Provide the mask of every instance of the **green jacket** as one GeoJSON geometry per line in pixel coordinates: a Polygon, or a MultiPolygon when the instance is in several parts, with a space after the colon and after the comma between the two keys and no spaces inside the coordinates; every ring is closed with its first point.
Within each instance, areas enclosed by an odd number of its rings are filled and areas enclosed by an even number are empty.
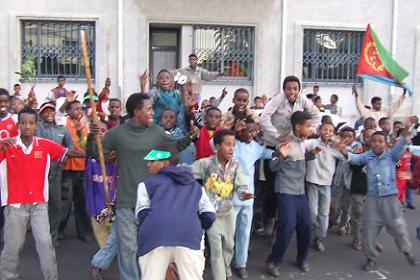
{"type": "Polygon", "coordinates": [[[188,136],[178,140],[165,133],[163,129],[153,123],[150,127],[137,126],[128,121],[127,123],[113,128],[108,132],[102,141],[104,153],[105,155],[115,150],[117,154],[117,170],[118,174],[117,181],[117,185],[116,204],[117,208],[134,208],[136,204],[137,188],[139,183],[143,181],[148,176],[147,167],[147,162],[143,159],[150,151],[157,148],[157,146],[165,144],[172,145],[177,145],[178,150],[182,150],[189,146],[191,141],[188,136]]]}

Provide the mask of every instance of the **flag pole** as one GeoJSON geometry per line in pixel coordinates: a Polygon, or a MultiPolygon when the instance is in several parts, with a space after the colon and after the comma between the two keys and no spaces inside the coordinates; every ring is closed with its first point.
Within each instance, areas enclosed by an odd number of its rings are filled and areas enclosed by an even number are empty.
{"type": "MultiPolygon", "coordinates": [[[[88,87],[89,98],[90,106],[92,110],[92,122],[96,125],[98,122],[96,107],[96,103],[94,101],[94,92],[92,87],[90,65],[87,51],[86,36],[85,31],[82,30],[80,34],[81,36],[81,44],[82,58],[85,71],[87,87],[88,87]]],[[[105,162],[101,140],[100,135],[96,133],[95,138],[98,153],[101,172],[103,179],[104,192],[105,194],[106,208],[111,208],[109,189],[108,182],[108,178],[106,172],[105,162]]]]}

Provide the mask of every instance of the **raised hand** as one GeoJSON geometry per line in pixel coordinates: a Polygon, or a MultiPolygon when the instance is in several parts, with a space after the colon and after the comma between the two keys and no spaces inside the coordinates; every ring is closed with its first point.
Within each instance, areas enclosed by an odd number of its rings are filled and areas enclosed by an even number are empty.
{"type": "Polygon", "coordinates": [[[190,129],[188,133],[188,135],[190,138],[191,139],[195,139],[199,137],[200,135],[200,131],[197,126],[194,125],[194,121],[191,120],[190,123],[190,129]]]}
{"type": "Polygon", "coordinates": [[[149,78],[149,75],[147,69],[142,73],[144,74],[141,74],[139,78],[140,82],[140,84],[142,92],[144,92],[144,90],[149,78]]]}
{"type": "Polygon", "coordinates": [[[358,93],[356,85],[357,84],[353,84],[352,87],[352,94],[356,96],[354,97],[358,97],[358,93]]]}
{"type": "Polygon", "coordinates": [[[73,90],[69,91],[69,92],[66,97],[66,103],[70,103],[77,99],[77,96],[76,91],[73,90]]]}
{"type": "Polygon", "coordinates": [[[222,90],[221,97],[224,98],[228,93],[228,91],[227,91],[225,86],[222,90]]]}
{"type": "Polygon", "coordinates": [[[323,150],[319,147],[315,147],[314,150],[313,148],[311,152],[314,154],[317,154],[321,152],[323,150]]]}
{"type": "Polygon", "coordinates": [[[12,146],[16,147],[16,139],[11,137],[7,138],[0,140],[0,150],[4,150],[7,149],[12,146]]]}
{"type": "Polygon", "coordinates": [[[239,120],[235,123],[234,130],[238,132],[239,132],[245,129],[246,127],[245,119],[241,119],[243,120],[239,120]]]}

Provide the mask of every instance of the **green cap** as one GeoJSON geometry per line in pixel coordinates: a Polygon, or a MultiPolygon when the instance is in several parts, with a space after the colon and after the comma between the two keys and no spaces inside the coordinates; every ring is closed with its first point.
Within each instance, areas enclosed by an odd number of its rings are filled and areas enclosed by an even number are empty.
{"type": "Polygon", "coordinates": [[[148,161],[157,160],[162,160],[167,159],[171,157],[171,153],[166,151],[154,150],[153,150],[143,159],[148,161]]]}

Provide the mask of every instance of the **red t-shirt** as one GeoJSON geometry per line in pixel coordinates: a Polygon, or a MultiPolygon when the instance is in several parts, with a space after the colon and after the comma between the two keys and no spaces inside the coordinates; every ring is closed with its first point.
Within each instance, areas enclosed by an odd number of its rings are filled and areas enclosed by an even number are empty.
{"type": "MultiPolygon", "coordinates": [[[[210,136],[207,130],[207,126],[205,126],[200,129],[200,136],[197,140],[195,144],[196,148],[196,160],[197,160],[211,156],[215,154],[211,146],[210,141],[213,137],[214,133],[210,136]]],[[[221,127],[217,127],[214,132],[216,132],[222,129],[221,127]]]]}
{"type": "Polygon", "coordinates": [[[11,137],[14,137],[18,135],[18,132],[16,124],[14,120],[13,119],[11,114],[8,114],[6,117],[1,120],[0,121],[0,140],[11,137]]]}
{"type": "Polygon", "coordinates": [[[1,206],[22,203],[42,203],[48,201],[48,190],[49,192],[48,177],[49,169],[51,161],[61,161],[65,156],[67,149],[49,140],[34,137],[32,145],[28,148],[24,146],[19,136],[16,145],[0,152],[0,179],[1,201],[1,206]]]}

